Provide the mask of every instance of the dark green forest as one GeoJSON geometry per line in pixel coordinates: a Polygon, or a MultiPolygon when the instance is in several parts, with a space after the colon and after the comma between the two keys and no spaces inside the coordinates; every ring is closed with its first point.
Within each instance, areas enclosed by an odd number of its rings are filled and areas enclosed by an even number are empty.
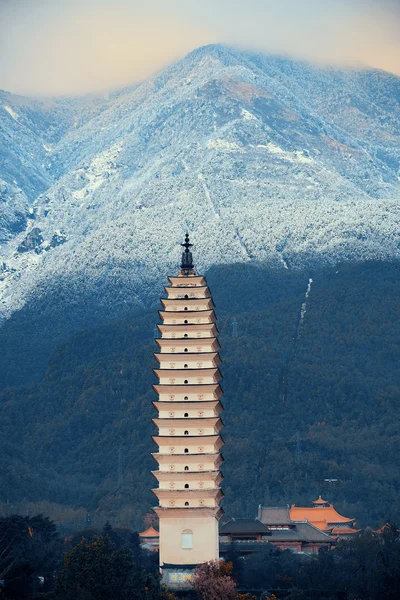
{"type": "MultiPolygon", "coordinates": [[[[345,515],[356,518],[359,526],[378,525],[390,519],[400,521],[399,487],[400,315],[400,263],[364,263],[310,271],[272,270],[256,265],[217,266],[206,274],[216,306],[220,335],[224,397],[224,508],[228,516],[256,516],[258,505],[308,504],[320,493],[345,515]],[[310,276],[313,280],[302,321],[300,317],[310,276]],[[232,319],[237,321],[237,337],[233,336],[232,319]]],[[[18,312],[0,329],[1,366],[0,419],[0,498],[2,514],[38,509],[70,527],[81,528],[86,519],[99,526],[106,521],[142,529],[144,516],[155,503],[152,453],[153,381],[154,328],[158,305],[97,324],[88,318],[86,329],[74,314],[84,314],[78,300],[76,305],[52,310],[44,297],[18,312]],[[73,322],[78,322],[79,331],[73,332],[73,322]]]]}
{"type": "Polygon", "coordinates": [[[209,575],[200,589],[194,580],[195,591],[170,593],[162,586],[158,570],[158,554],[141,549],[138,534],[128,529],[114,528],[107,522],[101,530],[93,528],[82,530],[71,536],[63,537],[53,521],[38,515],[33,517],[14,515],[0,519],[0,600],[180,600],[230,599],[235,600],[377,600],[398,600],[400,593],[400,543],[398,527],[389,522],[380,536],[369,533],[360,534],[350,540],[342,540],[331,550],[321,549],[318,555],[300,555],[287,550],[283,551],[269,544],[261,545],[253,554],[242,555],[234,542],[225,561],[215,562],[199,566],[196,572],[205,569],[209,575]],[[229,595],[224,593],[217,579],[231,580],[229,595]]]}

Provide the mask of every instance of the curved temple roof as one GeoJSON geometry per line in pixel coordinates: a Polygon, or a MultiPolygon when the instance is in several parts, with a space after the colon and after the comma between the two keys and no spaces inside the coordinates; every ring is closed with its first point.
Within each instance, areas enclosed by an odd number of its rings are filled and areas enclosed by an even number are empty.
{"type": "Polygon", "coordinates": [[[325,506],[303,507],[297,507],[293,505],[290,509],[290,519],[293,521],[307,521],[322,530],[331,530],[333,525],[347,523],[352,525],[355,519],[344,517],[337,512],[332,505],[325,506]]]}

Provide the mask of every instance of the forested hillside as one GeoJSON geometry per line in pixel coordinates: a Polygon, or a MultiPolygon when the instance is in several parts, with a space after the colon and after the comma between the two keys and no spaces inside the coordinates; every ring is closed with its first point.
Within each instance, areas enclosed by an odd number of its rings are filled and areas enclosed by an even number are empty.
{"type": "MultiPolygon", "coordinates": [[[[389,518],[399,521],[399,428],[400,362],[400,263],[366,263],[305,272],[241,265],[213,267],[207,274],[219,317],[224,396],[224,508],[230,516],[255,516],[258,504],[308,503],[320,492],[347,515],[358,519],[359,525],[375,525],[389,518]],[[338,479],[338,486],[325,487],[323,479],[338,479]],[[237,337],[233,337],[232,320],[237,320],[237,337]]],[[[77,332],[64,343],[52,349],[46,368],[47,355],[63,324],[61,313],[44,325],[38,312],[20,311],[0,333],[3,364],[25,364],[25,382],[33,373],[46,373],[28,385],[3,387],[0,398],[0,499],[11,510],[29,502],[39,505],[46,501],[92,513],[95,519],[142,525],[142,519],[154,503],[151,452],[155,450],[151,440],[153,408],[152,375],[156,308],[77,332]],[[7,344],[17,330],[18,345],[7,344]]],[[[71,305],[66,321],[75,315],[71,305]]]]}

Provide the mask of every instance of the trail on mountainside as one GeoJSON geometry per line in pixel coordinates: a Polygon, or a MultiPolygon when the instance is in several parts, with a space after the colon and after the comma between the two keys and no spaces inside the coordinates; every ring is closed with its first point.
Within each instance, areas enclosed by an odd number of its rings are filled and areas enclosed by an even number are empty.
{"type": "Polygon", "coordinates": [[[205,195],[206,198],[210,204],[216,216],[220,217],[220,210],[216,204],[215,203],[211,195],[210,190],[206,181],[203,174],[202,173],[198,173],[198,178],[201,182],[205,195]]]}
{"type": "Polygon", "coordinates": [[[237,227],[235,230],[236,236],[243,250],[245,255],[251,260],[253,257],[251,253],[241,235],[237,227]]]}
{"type": "Polygon", "coordinates": [[[279,392],[278,396],[281,403],[285,403],[288,396],[288,382],[291,366],[297,351],[298,343],[302,336],[305,315],[307,310],[307,302],[311,289],[313,280],[310,276],[308,283],[303,302],[302,302],[297,322],[292,346],[288,356],[287,357],[279,378],[279,392]]]}

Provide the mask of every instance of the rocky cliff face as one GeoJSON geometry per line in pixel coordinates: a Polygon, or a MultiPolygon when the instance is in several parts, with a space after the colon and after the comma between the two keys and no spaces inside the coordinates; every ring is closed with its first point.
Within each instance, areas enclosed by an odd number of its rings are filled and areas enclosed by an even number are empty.
{"type": "Polygon", "coordinates": [[[180,250],[178,243],[186,229],[192,232],[198,266],[203,269],[213,264],[258,261],[280,268],[297,268],[318,263],[332,264],[343,260],[388,259],[399,257],[400,79],[384,72],[326,69],[281,58],[243,53],[217,45],[198,49],[151,80],[105,97],[54,101],[16,110],[17,100],[0,96],[0,133],[12,137],[12,168],[4,156],[0,165],[0,177],[33,202],[31,218],[24,217],[4,235],[3,270],[0,286],[2,313],[5,317],[42,290],[59,289],[66,300],[79,297],[84,286],[87,294],[96,294],[105,310],[122,311],[126,300],[139,306],[149,304],[167,271],[176,269],[180,250]],[[40,230],[41,240],[30,249],[23,246],[34,227],[40,230]]]}

